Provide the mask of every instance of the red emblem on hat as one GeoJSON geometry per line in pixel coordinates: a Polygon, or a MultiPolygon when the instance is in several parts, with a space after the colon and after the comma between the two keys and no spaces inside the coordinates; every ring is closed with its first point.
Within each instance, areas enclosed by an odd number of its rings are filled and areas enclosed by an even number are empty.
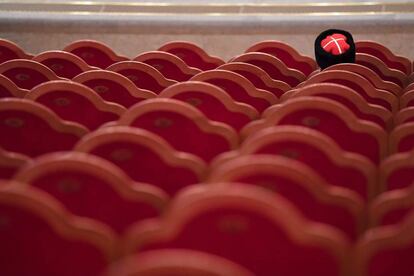
{"type": "Polygon", "coordinates": [[[321,45],[321,46],[325,51],[334,55],[339,55],[345,53],[350,47],[348,43],[346,42],[347,38],[344,35],[335,33],[326,37],[326,38],[322,40],[321,45]]]}

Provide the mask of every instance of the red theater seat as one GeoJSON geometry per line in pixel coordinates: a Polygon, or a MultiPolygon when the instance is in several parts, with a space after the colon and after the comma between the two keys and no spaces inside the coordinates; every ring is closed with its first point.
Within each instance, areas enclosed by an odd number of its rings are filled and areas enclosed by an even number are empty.
{"type": "Polygon", "coordinates": [[[32,60],[40,63],[46,66],[52,70],[59,77],[71,79],[77,75],[84,72],[92,70],[99,69],[99,68],[90,66],[83,60],[77,56],[68,52],[54,50],[56,51],[50,51],[44,52],[34,57],[32,60]]]}
{"type": "Polygon", "coordinates": [[[371,276],[393,275],[397,276],[413,275],[414,271],[414,267],[412,264],[412,256],[414,256],[414,212],[410,217],[405,220],[402,224],[391,226],[380,227],[369,230],[356,246],[355,254],[356,258],[355,264],[357,269],[354,275],[360,276],[364,275],[371,276]]]}
{"type": "Polygon", "coordinates": [[[115,259],[116,249],[115,239],[112,231],[98,222],[84,218],[76,217],[67,212],[61,204],[47,194],[33,188],[24,189],[22,185],[15,183],[9,182],[4,185],[0,183],[0,256],[1,260],[0,275],[17,276],[29,275],[36,276],[54,275],[69,276],[77,275],[81,276],[100,275],[111,261],[115,259]]]}
{"type": "Polygon", "coordinates": [[[185,276],[183,275],[193,276],[254,276],[254,274],[237,264],[219,256],[193,250],[183,249],[164,249],[162,250],[153,250],[132,255],[123,259],[112,265],[108,271],[107,276],[159,276],[163,275],[174,276],[185,276]]]}
{"type": "Polygon", "coordinates": [[[15,60],[11,60],[0,64],[0,73],[8,78],[13,82],[20,88],[29,90],[42,83],[53,80],[61,80],[62,78],[58,77],[54,72],[47,67],[37,62],[29,60],[17,59],[15,60]]]}
{"type": "Polygon", "coordinates": [[[389,81],[383,80],[379,75],[369,68],[359,64],[353,63],[341,63],[337,64],[328,67],[324,71],[338,70],[342,70],[352,72],[360,75],[365,78],[373,84],[375,88],[392,92],[394,95],[399,96],[403,93],[401,87],[394,83],[389,81]]]}
{"type": "Polygon", "coordinates": [[[139,55],[132,60],[142,62],[147,64],[153,67],[163,74],[165,78],[174,80],[180,82],[189,80],[193,76],[201,72],[201,70],[196,68],[190,67],[182,60],[178,57],[172,54],[166,52],[158,51],[149,51],[151,52],[146,52],[139,55]]]}
{"type": "Polygon", "coordinates": [[[333,228],[326,225],[313,223],[303,218],[293,205],[277,194],[273,194],[256,187],[232,184],[213,187],[200,186],[189,189],[179,195],[163,218],[144,225],[132,227],[124,241],[125,253],[140,252],[162,248],[178,248],[198,250],[224,257],[245,267],[257,275],[314,275],[325,276],[342,275],[344,267],[344,259],[348,246],[341,234],[333,228]]]}
{"type": "Polygon", "coordinates": [[[262,52],[270,54],[276,57],[281,60],[290,68],[296,69],[300,71],[307,76],[315,70],[317,69],[317,65],[314,59],[310,57],[299,54],[293,47],[285,43],[279,41],[272,40],[268,41],[263,41],[256,44],[247,49],[246,52],[262,52]]]}
{"type": "Polygon", "coordinates": [[[133,61],[127,61],[125,62],[120,62],[112,65],[107,68],[107,70],[116,72],[128,78],[139,88],[148,90],[158,94],[167,87],[176,83],[176,81],[165,78],[158,70],[151,66],[147,64],[141,62],[133,61]]]}
{"type": "Polygon", "coordinates": [[[148,218],[159,216],[162,212],[167,202],[167,196],[159,189],[153,186],[133,182],[117,167],[103,159],[82,153],[70,152],[61,152],[45,155],[33,160],[30,166],[26,166],[15,175],[14,180],[33,186],[46,192],[56,198],[70,211],[76,215],[95,219],[112,227],[116,232],[121,233],[132,223],[148,218]]]}
{"type": "Polygon", "coordinates": [[[137,104],[132,107],[120,117],[118,124],[140,128],[148,130],[158,135],[163,138],[168,142],[177,150],[192,153],[200,157],[208,162],[218,154],[238,147],[238,135],[233,129],[225,124],[211,121],[200,111],[194,107],[186,103],[172,99],[159,98],[147,100],[137,104]]]}
{"type": "Polygon", "coordinates": [[[127,108],[140,101],[151,98],[155,98],[156,94],[148,90],[139,88],[130,80],[122,75],[115,72],[104,70],[95,70],[83,73],[73,78],[73,81],[87,86],[92,89],[104,99],[105,101],[117,103],[127,108]]]}
{"type": "Polygon", "coordinates": [[[355,44],[356,52],[361,53],[365,53],[376,57],[383,61],[389,68],[395,69],[400,71],[409,76],[412,72],[412,63],[408,58],[400,56],[395,55],[390,49],[381,44],[377,42],[371,41],[357,41],[355,44]]]}
{"type": "Polygon", "coordinates": [[[208,55],[204,49],[197,45],[193,43],[185,41],[172,41],[161,46],[157,51],[164,51],[175,55],[184,61],[188,66],[200,69],[202,71],[214,69],[221,65],[225,63],[221,58],[208,55]]]}
{"type": "Polygon", "coordinates": [[[17,85],[8,78],[3,75],[0,74],[0,98],[14,97],[18,98],[22,98],[27,94],[28,90],[19,88],[17,85]]]}
{"type": "Polygon", "coordinates": [[[404,152],[411,151],[414,147],[414,122],[406,122],[406,123],[396,126],[396,128],[390,133],[389,138],[389,150],[390,154],[400,152],[404,152]]]}
{"type": "MultiPolygon", "coordinates": [[[[378,105],[368,103],[362,96],[350,88],[345,86],[333,83],[316,83],[314,84],[306,85],[298,89],[291,90],[284,94],[281,100],[282,102],[293,98],[308,96],[314,96],[326,98],[339,102],[345,106],[356,115],[359,119],[371,121],[377,124],[388,131],[392,129],[393,125],[393,115],[390,111],[383,107],[378,105]]],[[[272,109],[277,107],[267,108],[265,115],[271,112],[272,109]]]]}
{"type": "Polygon", "coordinates": [[[0,39],[0,64],[6,61],[14,59],[30,59],[34,56],[31,54],[26,53],[22,48],[13,42],[5,39],[0,39]]]}
{"type": "Polygon", "coordinates": [[[394,113],[398,111],[398,98],[391,92],[384,90],[377,89],[366,79],[358,74],[352,72],[346,71],[334,70],[330,71],[323,71],[314,75],[301,85],[301,87],[312,84],[319,83],[334,83],[346,86],[352,89],[363,97],[368,103],[382,106],[386,108],[394,113]]]}
{"type": "Polygon", "coordinates": [[[295,69],[288,68],[282,61],[275,57],[269,54],[257,52],[250,52],[237,56],[230,60],[230,62],[242,62],[254,65],[262,69],[269,74],[269,76],[273,79],[285,82],[293,88],[306,79],[306,76],[301,72],[295,69]]]}
{"type": "Polygon", "coordinates": [[[265,118],[251,123],[247,125],[242,129],[241,134],[242,138],[266,127],[278,125],[300,125],[320,131],[335,140],[341,148],[347,151],[359,153],[367,157],[373,162],[378,164],[387,154],[387,134],[382,128],[372,122],[360,120],[348,109],[342,105],[332,100],[318,97],[299,97],[285,102],[279,105],[278,109],[272,108],[272,113],[266,114],[265,118]]]}
{"type": "Polygon", "coordinates": [[[400,109],[402,109],[408,107],[413,107],[414,105],[414,88],[410,90],[407,90],[400,98],[400,109]]]}
{"type": "Polygon", "coordinates": [[[40,104],[26,99],[21,99],[9,98],[0,100],[0,147],[6,150],[21,153],[31,157],[55,151],[70,150],[79,139],[89,131],[86,128],[76,123],[62,121],[54,112],[40,104]]]}
{"type": "Polygon", "coordinates": [[[142,129],[120,126],[106,127],[96,131],[86,136],[76,145],[75,150],[93,154],[109,160],[120,168],[133,179],[136,181],[149,183],[157,186],[172,195],[183,187],[203,181],[207,172],[206,164],[196,156],[174,150],[171,146],[158,136],[152,133],[142,129]]]}
{"type": "Polygon", "coordinates": [[[380,184],[380,192],[385,191],[399,189],[404,189],[410,186],[414,183],[414,155],[412,150],[401,153],[397,153],[390,156],[381,163],[379,170],[380,184]]]}
{"type": "Polygon", "coordinates": [[[214,169],[210,175],[209,182],[216,183],[226,182],[245,183],[261,187],[278,194],[284,197],[294,204],[306,217],[312,220],[334,226],[346,233],[349,238],[355,240],[362,230],[363,201],[356,193],[347,188],[331,185],[323,180],[320,176],[305,164],[282,156],[266,155],[246,155],[229,161],[214,169]]]}
{"type": "Polygon", "coordinates": [[[27,164],[31,161],[27,156],[13,152],[9,152],[5,150],[0,147],[0,179],[8,179],[12,178],[17,171],[23,166],[27,164]]]}
{"type": "Polygon", "coordinates": [[[362,53],[356,53],[356,58],[355,63],[359,64],[369,68],[379,75],[383,80],[392,82],[398,85],[403,88],[407,85],[407,76],[402,72],[398,70],[389,68],[383,61],[376,57],[368,54],[362,53]]]}
{"type": "Polygon", "coordinates": [[[112,64],[117,62],[129,60],[127,57],[117,55],[110,47],[101,42],[96,41],[92,40],[80,40],[72,43],[65,47],[63,51],[69,52],[79,57],[91,66],[95,66],[104,69],[112,64]]]}
{"type": "Polygon", "coordinates": [[[248,63],[240,62],[232,62],[222,65],[216,69],[231,71],[241,75],[248,79],[256,88],[266,90],[272,93],[279,98],[287,91],[291,89],[290,85],[284,82],[279,80],[275,80],[270,77],[267,72],[257,66],[248,63]]]}
{"type": "Polygon", "coordinates": [[[223,89],[228,94],[236,101],[245,103],[250,105],[257,109],[260,113],[261,112],[271,105],[277,103],[278,101],[277,97],[268,91],[257,89],[249,80],[242,76],[236,73],[230,71],[214,69],[216,70],[205,71],[191,78],[191,81],[201,81],[209,83],[217,86],[223,89]]]}
{"type": "Polygon", "coordinates": [[[254,154],[268,154],[287,157],[296,160],[309,166],[330,184],[340,186],[354,191],[360,195],[364,200],[369,200],[375,196],[377,192],[377,171],[375,165],[361,155],[351,153],[342,150],[338,146],[332,139],[318,131],[299,126],[279,126],[275,127],[268,127],[253,134],[245,140],[237,151],[224,153],[215,159],[211,166],[218,169],[224,162],[235,157],[254,154]]]}
{"type": "Polygon", "coordinates": [[[238,131],[245,125],[253,120],[258,118],[259,114],[256,109],[246,104],[234,101],[225,91],[218,87],[205,82],[190,81],[178,83],[167,88],[158,96],[161,98],[171,98],[186,102],[194,106],[202,112],[211,120],[225,123],[232,127],[238,131]]]}
{"type": "Polygon", "coordinates": [[[65,120],[76,122],[83,125],[92,130],[96,129],[103,124],[108,122],[117,120],[126,110],[125,108],[118,104],[106,102],[96,93],[91,89],[79,83],[67,81],[50,81],[42,84],[33,89],[27,94],[25,98],[38,102],[48,107],[56,113],[60,117],[65,120]]]}

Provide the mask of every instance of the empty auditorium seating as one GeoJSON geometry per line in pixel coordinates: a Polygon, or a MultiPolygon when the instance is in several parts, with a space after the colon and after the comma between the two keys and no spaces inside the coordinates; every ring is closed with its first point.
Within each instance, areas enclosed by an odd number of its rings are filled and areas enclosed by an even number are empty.
{"type": "Polygon", "coordinates": [[[140,88],[149,90],[157,94],[158,94],[167,87],[171,85],[176,83],[176,81],[165,78],[158,70],[151,66],[147,64],[141,62],[135,61],[125,61],[116,63],[108,67],[107,70],[113,71],[119,73],[124,76],[131,80],[136,86],[140,88]]]}
{"type": "Polygon", "coordinates": [[[282,61],[275,57],[269,54],[256,52],[250,52],[234,57],[230,62],[242,62],[251,64],[255,65],[260,68],[267,72],[272,79],[283,81],[292,87],[296,86],[307,78],[302,72],[295,69],[288,68],[282,61]]]}
{"type": "Polygon", "coordinates": [[[14,59],[0,64],[0,73],[8,78],[15,83],[18,87],[22,89],[26,89],[30,90],[38,84],[52,80],[57,80],[61,79],[51,70],[47,67],[37,62],[29,60],[19,59],[14,59]]]}
{"type": "Polygon", "coordinates": [[[148,90],[139,88],[129,79],[115,72],[104,70],[95,70],[93,71],[89,71],[78,75],[74,78],[72,80],[87,86],[92,89],[106,101],[117,103],[127,108],[140,101],[151,98],[155,98],[156,94],[148,90]]]}
{"type": "Polygon", "coordinates": [[[369,68],[375,72],[384,80],[392,82],[398,85],[403,88],[407,85],[407,76],[402,72],[398,70],[389,68],[383,61],[376,57],[368,54],[362,53],[356,53],[356,58],[355,63],[365,66],[369,68]]]}
{"type": "Polygon", "coordinates": [[[161,219],[142,225],[131,228],[124,241],[124,253],[142,252],[163,248],[178,248],[198,250],[224,257],[245,267],[257,275],[342,275],[345,255],[348,247],[347,243],[339,232],[329,226],[313,223],[303,218],[293,206],[281,196],[277,194],[271,194],[260,188],[227,183],[223,185],[217,185],[213,187],[195,187],[180,194],[161,219]]]}
{"type": "Polygon", "coordinates": [[[0,179],[8,179],[12,178],[15,173],[23,166],[30,162],[30,159],[24,155],[13,152],[9,152],[5,150],[0,147],[0,179]]]}
{"type": "Polygon", "coordinates": [[[30,59],[34,56],[31,54],[26,53],[20,46],[11,41],[4,39],[0,39],[0,64],[6,61],[14,59],[30,59]]]}
{"type": "Polygon", "coordinates": [[[205,71],[191,78],[190,80],[195,81],[201,81],[206,82],[220,87],[236,101],[245,103],[250,105],[257,109],[260,113],[261,112],[273,104],[277,103],[278,101],[277,97],[269,91],[258,89],[247,79],[241,75],[230,71],[222,70],[214,69],[216,70],[205,71]]]}
{"type": "Polygon", "coordinates": [[[145,63],[153,67],[163,74],[165,78],[170,79],[177,81],[184,81],[189,80],[193,76],[201,72],[202,71],[196,68],[190,67],[182,60],[178,57],[172,54],[166,52],[158,51],[151,51],[140,54],[132,60],[145,63]]]}
{"type": "Polygon", "coordinates": [[[253,276],[254,274],[237,264],[219,256],[198,251],[185,249],[165,249],[161,250],[153,250],[136,254],[121,260],[113,265],[108,269],[107,276],[160,276],[162,275],[177,276],[189,275],[194,276],[253,276]]]}
{"type": "Polygon", "coordinates": [[[215,159],[213,164],[214,168],[218,168],[223,163],[232,158],[245,155],[260,154],[268,154],[287,157],[298,161],[307,165],[311,168],[330,184],[340,186],[354,191],[360,195],[363,199],[368,200],[374,198],[377,192],[377,186],[376,167],[365,158],[357,154],[343,151],[332,139],[317,131],[300,126],[278,126],[263,129],[248,137],[241,145],[237,151],[224,153],[215,159]]]}
{"type": "Polygon", "coordinates": [[[93,130],[105,123],[116,120],[125,112],[126,108],[114,103],[106,102],[95,92],[91,89],[79,83],[67,81],[51,81],[39,85],[30,91],[25,97],[26,98],[42,104],[48,107],[64,120],[76,122],[83,125],[89,129],[93,130]]]}
{"type": "Polygon", "coordinates": [[[327,135],[333,139],[345,150],[358,153],[367,157],[375,163],[379,163],[387,154],[387,136],[385,131],[377,125],[368,121],[360,120],[348,109],[342,105],[332,100],[318,97],[307,97],[303,96],[289,100],[272,109],[263,119],[250,123],[243,128],[241,132],[242,137],[246,137],[263,128],[276,125],[300,125],[317,130],[327,135]]]}
{"type": "Polygon", "coordinates": [[[302,86],[317,83],[334,83],[346,86],[352,89],[366,99],[366,101],[372,104],[376,104],[382,106],[386,108],[394,113],[398,111],[398,101],[397,96],[390,92],[385,90],[376,89],[368,80],[358,74],[351,72],[347,71],[335,70],[330,70],[326,71],[323,71],[310,77],[307,81],[302,84],[302,86]]]}
{"type": "Polygon", "coordinates": [[[414,267],[412,264],[412,257],[414,254],[414,230],[414,216],[412,215],[401,224],[393,226],[387,226],[374,228],[368,231],[365,235],[359,242],[356,247],[355,254],[356,258],[355,265],[357,269],[354,275],[365,275],[369,276],[390,275],[412,275],[414,272],[414,267]]]}
{"type": "Polygon", "coordinates": [[[208,55],[204,49],[197,45],[193,43],[186,41],[172,41],[174,42],[169,42],[161,46],[157,51],[164,51],[175,55],[184,61],[188,66],[200,69],[202,71],[214,69],[225,63],[221,58],[208,55]]]}
{"type": "Polygon", "coordinates": [[[266,90],[272,93],[279,98],[283,95],[283,93],[291,89],[291,87],[286,83],[280,80],[275,80],[270,77],[267,72],[259,67],[252,64],[241,62],[232,62],[221,65],[218,69],[231,71],[241,75],[248,79],[256,88],[266,90]]]}
{"type": "Polygon", "coordinates": [[[245,125],[253,120],[258,118],[259,114],[256,109],[247,104],[236,102],[222,89],[214,85],[204,82],[188,81],[173,85],[165,89],[159,96],[161,98],[172,98],[191,104],[202,112],[211,120],[225,123],[231,126],[238,131],[245,125]]]}
{"type": "Polygon", "coordinates": [[[296,69],[300,71],[307,76],[315,70],[317,69],[317,65],[314,59],[300,54],[292,47],[289,45],[280,41],[271,40],[269,41],[263,41],[255,44],[250,47],[245,52],[262,52],[270,54],[276,57],[281,60],[290,68],[296,69]]]}
{"type": "Polygon", "coordinates": [[[336,70],[341,70],[353,72],[358,74],[365,78],[373,84],[376,88],[389,91],[398,96],[402,95],[402,90],[400,86],[392,82],[381,79],[379,75],[369,68],[359,64],[353,63],[339,63],[341,64],[336,64],[324,69],[325,71],[336,70]]]}
{"type": "Polygon", "coordinates": [[[40,63],[46,66],[52,70],[59,77],[71,79],[77,75],[83,72],[91,70],[98,69],[97,67],[93,67],[89,66],[86,62],[77,56],[71,53],[63,51],[48,51],[41,53],[33,58],[32,60],[40,63]]]}
{"type": "Polygon", "coordinates": [[[414,181],[414,155],[411,149],[410,151],[407,152],[397,153],[390,156],[381,163],[379,170],[380,181],[379,186],[381,191],[385,191],[397,189],[403,189],[408,187],[412,185],[414,181]]]}
{"type": "Polygon", "coordinates": [[[383,45],[377,42],[360,40],[355,43],[356,52],[361,53],[365,53],[376,57],[383,61],[389,68],[396,69],[408,75],[412,74],[412,64],[410,60],[406,57],[398,56],[392,53],[392,51],[383,45]]]}
{"type": "Polygon", "coordinates": [[[86,128],[78,124],[61,120],[49,109],[38,103],[26,99],[6,98],[0,100],[0,147],[6,150],[24,154],[32,157],[53,151],[70,150],[79,139],[89,131],[86,128]]]}
{"type": "Polygon", "coordinates": [[[89,65],[98,67],[102,69],[106,68],[112,64],[118,62],[128,60],[126,57],[117,55],[110,47],[101,42],[96,41],[92,40],[80,40],[72,43],[66,46],[63,50],[71,53],[79,57],[85,61],[89,65]]]}
{"type": "Polygon", "coordinates": [[[133,223],[144,219],[157,216],[161,214],[167,202],[167,197],[159,188],[139,183],[133,183],[120,169],[103,159],[83,153],[54,153],[34,159],[32,163],[21,170],[15,175],[14,180],[33,186],[46,192],[61,202],[68,210],[77,215],[92,218],[107,224],[120,233],[133,223]]]}
{"type": "Polygon", "coordinates": [[[62,205],[47,194],[32,188],[25,189],[18,183],[9,182],[0,184],[0,241],[1,245],[0,252],[1,263],[0,270],[1,275],[15,276],[32,275],[55,275],[70,276],[77,275],[81,276],[94,275],[100,275],[106,267],[116,256],[116,248],[115,239],[112,231],[100,223],[85,218],[75,217],[65,210],[62,205]]]}
{"type": "Polygon", "coordinates": [[[19,88],[16,84],[9,79],[3,75],[0,74],[0,98],[13,97],[21,98],[25,96],[25,95],[28,91],[24,89],[19,88]]]}
{"type": "Polygon", "coordinates": [[[208,162],[219,153],[233,149],[238,146],[238,135],[233,129],[225,124],[216,122],[210,121],[197,109],[189,104],[173,99],[160,98],[158,99],[151,99],[138,103],[125,112],[118,121],[118,125],[124,125],[146,129],[162,137],[168,142],[177,150],[192,153],[200,157],[208,162]]]}
{"type": "MultiPolygon", "coordinates": [[[[387,130],[391,130],[393,126],[393,114],[385,108],[381,106],[368,103],[362,96],[350,88],[345,86],[333,83],[316,83],[314,84],[310,84],[300,88],[289,91],[282,96],[281,101],[285,101],[292,98],[307,96],[316,96],[330,99],[338,102],[344,105],[360,119],[367,120],[375,123],[387,130]]],[[[267,113],[271,112],[271,107],[265,112],[267,113]]]]}
{"type": "Polygon", "coordinates": [[[321,178],[310,168],[304,164],[294,160],[283,156],[257,155],[248,155],[230,160],[211,172],[209,182],[216,183],[226,182],[245,183],[261,187],[283,196],[295,205],[307,218],[334,226],[343,231],[352,239],[356,238],[361,230],[361,226],[363,211],[363,204],[360,197],[354,191],[337,186],[330,185],[321,178]]]}
{"type": "Polygon", "coordinates": [[[142,129],[123,126],[115,126],[113,127],[107,127],[96,131],[86,136],[76,145],[75,150],[90,153],[106,159],[110,161],[119,167],[135,181],[150,183],[155,185],[172,195],[183,187],[200,182],[204,181],[207,170],[206,166],[202,160],[190,154],[176,151],[167,143],[163,139],[152,133],[142,129]]]}

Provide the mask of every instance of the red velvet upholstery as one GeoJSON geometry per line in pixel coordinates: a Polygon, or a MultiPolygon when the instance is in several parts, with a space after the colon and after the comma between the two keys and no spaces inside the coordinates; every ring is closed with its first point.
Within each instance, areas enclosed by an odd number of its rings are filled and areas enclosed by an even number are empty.
{"type": "Polygon", "coordinates": [[[30,59],[34,56],[31,54],[25,53],[23,49],[15,43],[5,39],[0,39],[0,64],[6,61],[14,59],[30,59]]]}

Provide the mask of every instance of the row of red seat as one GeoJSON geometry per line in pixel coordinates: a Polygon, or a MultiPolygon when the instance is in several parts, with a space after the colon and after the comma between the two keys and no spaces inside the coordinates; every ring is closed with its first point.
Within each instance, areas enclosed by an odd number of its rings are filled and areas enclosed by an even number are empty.
{"type": "Polygon", "coordinates": [[[19,56],[0,64],[0,134],[0,172],[3,178],[11,179],[0,183],[0,244],[0,259],[5,260],[0,272],[9,275],[98,275],[107,269],[109,275],[180,275],[185,271],[192,275],[390,275],[410,275],[414,272],[411,265],[414,217],[413,190],[414,167],[411,163],[413,134],[411,122],[411,62],[396,56],[379,44],[357,41],[357,64],[339,64],[318,73],[314,60],[299,55],[292,47],[276,41],[259,43],[228,63],[209,56],[200,48],[190,43],[176,42],[166,44],[157,51],[141,54],[133,62],[118,56],[107,47],[97,42],[81,41],[64,48],[68,52],[52,51],[35,56],[19,56]],[[74,64],[84,69],[66,75],[74,64]],[[24,234],[29,228],[31,236],[24,234]]]}

